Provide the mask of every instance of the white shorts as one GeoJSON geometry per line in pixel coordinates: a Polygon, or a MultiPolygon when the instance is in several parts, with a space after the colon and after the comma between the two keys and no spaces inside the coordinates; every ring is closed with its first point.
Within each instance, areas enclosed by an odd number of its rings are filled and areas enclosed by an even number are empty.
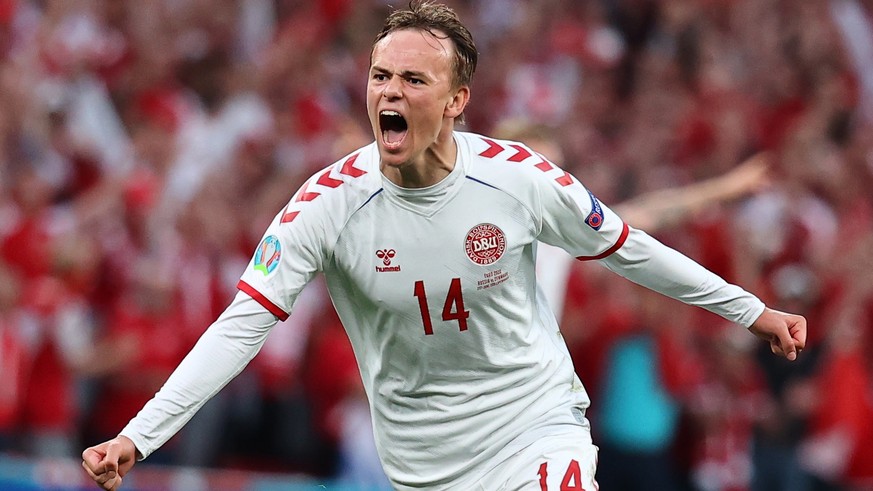
{"type": "Polygon", "coordinates": [[[592,443],[589,428],[568,425],[560,434],[545,435],[532,443],[517,451],[488,472],[476,485],[475,490],[484,491],[597,491],[598,487],[595,478],[598,448],[592,443]]]}

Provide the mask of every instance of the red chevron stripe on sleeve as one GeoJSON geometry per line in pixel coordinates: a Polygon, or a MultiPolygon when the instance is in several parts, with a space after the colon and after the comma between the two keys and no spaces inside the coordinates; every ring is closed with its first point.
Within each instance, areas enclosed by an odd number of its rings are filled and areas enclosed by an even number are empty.
{"type": "Polygon", "coordinates": [[[359,154],[356,153],[348,158],[344,163],[340,171],[341,174],[350,176],[356,178],[366,174],[366,171],[353,167],[354,164],[359,154]]]}
{"type": "Polygon", "coordinates": [[[331,188],[336,188],[342,184],[344,184],[342,180],[331,178],[329,175],[332,169],[333,168],[327,168],[320,174],[316,182],[319,185],[331,188]]]}
{"type": "Polygon", "coordinates": [[[479,153],[479,157],[480,156],[488,158],[492,158],[496,156],[501,153],[505,149],[503,147],[492,140],[486,138],[482,138],[483,141],[489,145],[489,148],[479,153]]]}
{"type": "Polygon", "coordinates": [[[516,150],[515,154],[508,158],[509,161],[514,162],[521,162],[531,156],[531,153],[524,146],[518,145],[513,144],[509,146],[516,150]]]}
{"type": "MultiPolygon", "coordinates": [[[[350,156],[343,164],[339,170],[339,174],[356,178],[366,174],[366,171],[356,168],[353,166],[359,154],[357,153],[350,156]]],[[[334,167],[330,167],[321,172],[315,179],[316,184],[329,188],[337,188],[342,185],[344,181],[330,177],[330,173],[334,167]]],[[[313,201],[321,195],[321,193],[308,190],[312,179],[303,184],[294,201],[294,203],[313,201]]],[[[290,204],[284,208],[280,223],[291,223],[299,214],[301,210],[288,211],[290,204]]]]}

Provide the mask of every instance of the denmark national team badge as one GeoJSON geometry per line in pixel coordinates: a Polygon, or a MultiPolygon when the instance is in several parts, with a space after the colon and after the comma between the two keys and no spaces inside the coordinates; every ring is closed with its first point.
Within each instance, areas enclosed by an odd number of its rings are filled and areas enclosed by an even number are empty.
{"type": "Polygon", "coordinates": [[[278,239],[275,235],[269,235],[263,239],[255,252],[254,259],[254,269],[264,274],[265,276],[273,272],[277,267],[281,258],[281,245],[278,239]]]}
{"type": "Polygon", "coordinates": [[[602,207],[597,199],[591,191],[588,191],[591,201],[591,211],[585,219],[585,223],[595,230],[600,230],[604,220],[602,207]]]}
{"type": "Polygon", "coordinates": [[[465,244],[465,251],[470,260],[479,265],[489,265],[497,261],[504,253],[506,246],[506,240],[504,232],[496,226],[488,223],[485,223],[474,226],[467,234],[465,244]]]}

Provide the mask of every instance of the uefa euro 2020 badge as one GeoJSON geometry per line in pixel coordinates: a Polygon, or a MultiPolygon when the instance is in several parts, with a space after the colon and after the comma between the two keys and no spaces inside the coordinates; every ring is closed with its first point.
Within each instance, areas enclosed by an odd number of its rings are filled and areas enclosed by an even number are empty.
{"type": "Polygon", "coordinates": [[[281,258],[281,245],[278,239],[275,235],[269,235],[263,239],[255,252],[253,269],[262,272],[265,276],[273,272],[277,267],[281,258]]]}

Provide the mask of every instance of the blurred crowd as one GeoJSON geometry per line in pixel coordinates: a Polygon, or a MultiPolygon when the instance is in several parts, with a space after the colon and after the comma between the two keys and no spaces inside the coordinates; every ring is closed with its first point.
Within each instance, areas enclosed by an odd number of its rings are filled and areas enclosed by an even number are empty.
{"type": "MultiPolygon", "coordinates": [[[[754,153],[767,152],[769,182],[736,199],[705,206],[651,233],[778,308],[805,315],[809,321],[809,344],[796,363],[784,362],[742,329],[708,313],[647,292],[593,264],[574,262],[566,267],[561,327],[593,402],[589,415],[601,453],[598,480],[606,490],[873,490],[873,145],[873,0],[458,0],[450,2],[474,34],[481,56],[463,129],[490,135],[510,120],[541,129],[562,156],[560,163],[609,205],[720,176],[754,153]]],[[[384,0],[0,0],[0,453],[76,458],[84,447],[114,436],[151,396],[234,294],[237,281],[269,222],[307,177],[373,138],[366,119],[364,93],[371,43],[392,3],[384,0]]],[[[289,472],[383,484],[354,357],[320,280],[306,288],[290,319],[277,325],[257,358],[149,461],[168,464],[289,472]]],[[[670,192],[655,195],[669,205],[670,192]]]]}

